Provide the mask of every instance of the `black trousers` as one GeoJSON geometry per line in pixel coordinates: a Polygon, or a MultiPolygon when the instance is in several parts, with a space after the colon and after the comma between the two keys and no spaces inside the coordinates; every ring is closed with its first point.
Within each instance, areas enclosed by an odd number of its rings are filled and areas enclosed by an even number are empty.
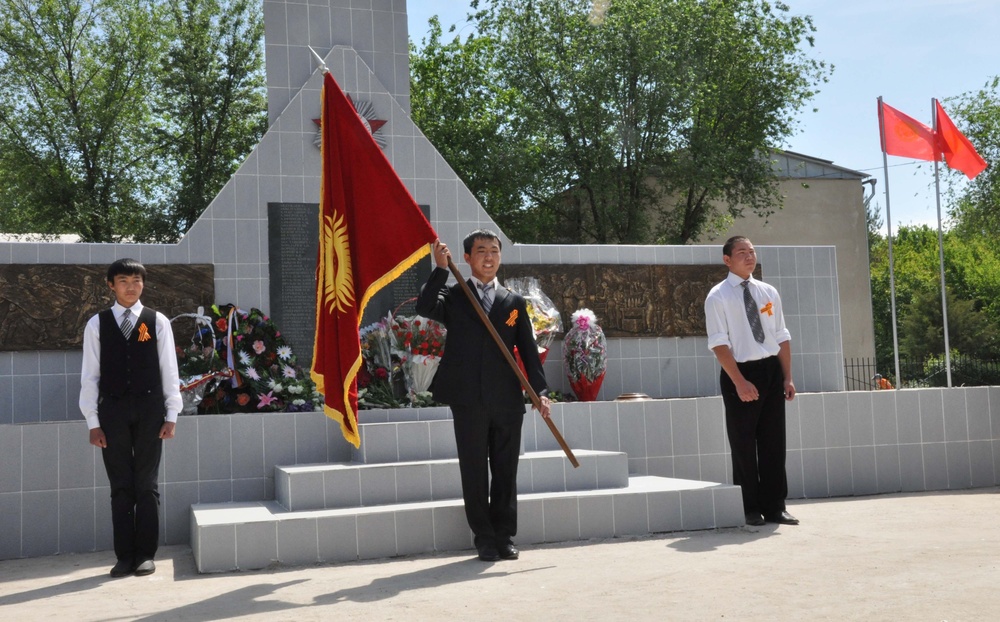
{"type": "Polygon", "coordinates": [[[118,560],[132,560],[137,563],[154,558],[159,542],[159,529],[157,477],[162,453],[162,441],[158,435],[165,419],[162,394],[114,397],[102,397],[98,406],[99,422],[107,440],[107,447],[101,451],[110,484],[114,547],[118,560]]]}
{"type": "Polygon", "coordinates": [[[785,404],[782,368],[777,356],[737,365],[743,376],[757,388],[760,397],[752,402],[741,402],[734,384],[725,371],[721,371],[720,382],[725,409],[727,433],[731,448],[734,484],[741,485],[745,513],[776,514],[784,510],[787,493],[787,483],[785,467],[786,443],[785,404]]]}
{"type": "Polygon", "coordinates": [[[454,406],[450,408],[453,415],[465,510],[469,525],[475,537],[475,545],[492,544],[499,546],[509,542],[517,532],[517,487],[516,482],[524,413],[499,412],[487,407],[454,406]]]}

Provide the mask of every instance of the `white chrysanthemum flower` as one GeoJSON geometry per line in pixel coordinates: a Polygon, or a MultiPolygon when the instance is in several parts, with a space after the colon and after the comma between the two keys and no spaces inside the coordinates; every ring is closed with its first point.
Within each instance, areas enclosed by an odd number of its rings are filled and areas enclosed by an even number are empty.
{"type": "Polygon", "coordinates": [[[303,393],[304,389],[301,386],[297,385],[291,385],[287,388],[287,392],[291,394],[298,394],[303,393]]]}
{"type": "Polygon", "coordinates": [[[289,365],[285,365],[282,370],[282,371],[284,377],[294,379],[296,376],[296,372],[294,368],[289,365]]]}
{"type": "Polygon", "coordinates": [[[239,355],[240,362],[243,366],[248,367],[251,365],[251,358],[247,352],[243,351],[239,351],[238,355],[239,355]]]}
{"type": "Polygon", "coordinates": [[[286,360],[290,358],[292,354],[292,349],[288,346],[282,346],[277,349],[277,354],[282,360],[286,360]]]}
{"type": "Polygon", "coordinates": [[[244,371],[244,375],[250,378],[255,381],[260,381],[260,376],[256,369],[248,366],[244,371]]]}
{"type": "Polygon", "coordinates": [[[293,405],[300,406],[306,404],[305,400],[301,399],[296,399],[292,401],[293,405]]]}
{"type": "Polygon", "coordinates": [[[274,393],[279,393],[284,390],[284,386],[279,383],[274,383],[272,387],[274,393]]]}

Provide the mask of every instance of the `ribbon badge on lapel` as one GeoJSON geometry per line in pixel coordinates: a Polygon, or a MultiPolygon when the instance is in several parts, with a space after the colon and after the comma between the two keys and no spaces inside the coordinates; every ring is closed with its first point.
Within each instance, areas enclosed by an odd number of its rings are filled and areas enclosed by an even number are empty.
{"type": "Polygon", "coordinates": [[[512,327],[514,326],[518,317],[518,310],[514,309],[510,314],[508,318],[505,322],[506,326],[512,327]]]}
{"type": "Polygon", "coordinates": [[[761,314],[766,313],[769,317],[773,315],[773,302],[768,302],[765,306],[760,309],[761,314]]]}
{"type": "Polygon", "coordinates": [[[146,324],[142,322],[138,329],[139,333],[138,342],[144,342],[150,340],[151,338],[149,334],[148,328],[146,324]]]}

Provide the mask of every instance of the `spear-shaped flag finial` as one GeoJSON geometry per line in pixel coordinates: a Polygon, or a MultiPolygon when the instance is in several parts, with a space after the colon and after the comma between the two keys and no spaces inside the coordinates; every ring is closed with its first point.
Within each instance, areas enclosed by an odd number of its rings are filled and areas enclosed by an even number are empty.
{"type": "Polygon", "coordinates": [[[324,75],[325,74],[330,73],[329,69],[322,58],[311,46],[307,46],[317,61],[318,65],[324,75]]]}

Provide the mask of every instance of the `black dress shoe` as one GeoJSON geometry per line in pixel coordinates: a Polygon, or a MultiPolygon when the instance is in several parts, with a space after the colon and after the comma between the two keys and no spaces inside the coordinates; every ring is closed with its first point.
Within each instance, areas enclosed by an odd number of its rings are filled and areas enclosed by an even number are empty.
{"type": "Polygon", "coordinates": [[[153,560],[145,560],[136,566],[135,571],[135,576],[144,576],[152,574],[155,572],[155,565],[153,560]]]}
{"type": "Polygon", "coordinates": [[[499,561],[501,558],[499,553],[497,547],[492,544],[484,544],[477,547],[478,555],[479,560],[486,562],[492,562],[499,561]]]}
{"type": "Polygon", "coordinates": [[[132,560],[121,559],[117,561],[113,568],[111,570],[109,575],[113,578],[120,578],[128,576],[132,574],[134,570],[132,560]]]}
{"type": "Polygon", "coordinates": [[[745,513],[745,519],[746,525],[751,526],[761,526],[765,525],[765,522],[761,515],[757,513],[745,513]]]}
{"type": "Polygon", "coordinates": [[[499,557],[504,560],[515,560],[519,558],[519,551],[513,544],[508,542],[509,543],[504,544],[499,547],[499,557]]]}
{"type": "Polygon", "coordinates": [[[800,521],[785,511],[782,512],[765,516],[765,520],[770,523],[774,523],[790,525],[798,525],[800,521]]]}

